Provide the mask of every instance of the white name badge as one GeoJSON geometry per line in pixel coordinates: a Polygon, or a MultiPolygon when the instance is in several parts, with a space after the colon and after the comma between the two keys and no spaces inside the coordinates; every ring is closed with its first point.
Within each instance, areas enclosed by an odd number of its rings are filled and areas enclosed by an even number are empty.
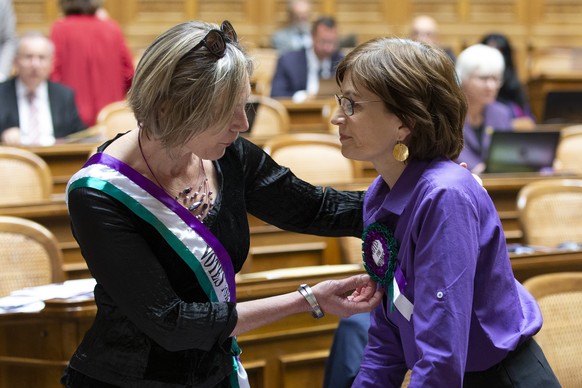
{"type": "Polygon", "coordinates": [[[393,304],[397,309],[405,318],[406,320],[410,321],[413,310],[414,305],[402,294],[398,284],[395,277],[393,280],[393,304]]]}

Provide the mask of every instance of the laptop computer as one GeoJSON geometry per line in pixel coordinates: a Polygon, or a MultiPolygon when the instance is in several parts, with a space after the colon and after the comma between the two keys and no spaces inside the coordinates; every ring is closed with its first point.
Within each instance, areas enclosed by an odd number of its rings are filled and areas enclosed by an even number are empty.
{"type": "Polygon", "coordinates": [[[542,123],[575,123],[582,122],[582,91],[551,91],[546,94],[544,109],[542,119],[542,123]]]}
{"type": "Polygon", "coordinates": [[[493,131],[486,166],[486,173],[531,172],[541,172],[547,169],[551,169],[556,155],[556,151],[560,136],[560,131],[522,131],[518,132],[508,131],[493,131]]]}

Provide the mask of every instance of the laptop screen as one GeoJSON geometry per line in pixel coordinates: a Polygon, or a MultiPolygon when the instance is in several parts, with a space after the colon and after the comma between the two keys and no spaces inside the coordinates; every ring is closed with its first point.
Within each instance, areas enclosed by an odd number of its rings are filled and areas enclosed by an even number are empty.
{"type": "Polygon", "coordinates": [[[519,132],[507,131],[494,131],[492,135],[485,172],[490,173],[525,172],[538,172],[552,168],[560,135],[560,131],[523,131],[519,132]]]}

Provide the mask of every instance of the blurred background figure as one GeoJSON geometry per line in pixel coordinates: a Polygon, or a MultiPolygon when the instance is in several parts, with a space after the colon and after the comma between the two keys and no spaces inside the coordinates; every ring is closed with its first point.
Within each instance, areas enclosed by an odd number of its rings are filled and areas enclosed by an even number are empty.
{"type": "Polygon", "coordinates": [[[271,46],[281,53],[310,47],[312,43],[310,31],[311,19],[312,12],[311,9],[311,2],[308,0],[290,0],[288,4],[288,26],[273,33],[271,40],[271,46]]]}
{"type": "Polygon", "coordinates": [[[313,97],[319,92],[320,80],[325,79],[332,80],[335,75],[335,68],[343,56],[339,50],[339,37],[336,23],[333,18],[325,16],[319,18],[313,23],[312,34],[313,46],[283,54],[278,60],[272,82],[271,91],[271,97],[292,97],[294,101],[300,102],[313,97]]]}
{"type": "Polygon", "coordinates": [[[509,40],[505,35],[498,33],[491,33],[482,38],[481,43],[495,48],[499,50],[503,56],[505,63],[505,69],[503,75],[503,83],[499,91],[497,98],[498,101],[508,105],[511,109],[514,118],[512,126],[515,129],[532,129],[535,125],[535,119],[528,102],[526,93],[517,73],[513,58],[513,50],[509,40]]]}
{"type": "Polygon", "coordinates": [[[126,93],[130,86],[134,71],[132,56],[126,44],[122,31],[116,22],[110,19],[104,19],[96,16],[96,12],[102,5],[101,0],[60,0],[60,5],[65,16],[52,25],[51,36],[56,48],[54,69],[50,79],[54,81],[63,83],[74,89],[76,97],[77,106],[82,119],[88,127],[94,125],[97,114],[107,104],[125,99],[126,93]]]}
{"type": "Polygon", "coordinates": [[[0,131],[2,143],[10,145],[51,145],[55,143],[55,139],[62,138],[70,134],[81,130],[86,127],[79,117],[75,103],[73,90],[61,84],[47,81],[51,71],[54,51],[54,47],[51,41],[40,32],[29,32],[20,38],[14,62],[16,76],[0,84],[0,131]]]}
{"type": "Polygon", "coordinates": [[[496,101],[498,92],[503,82],[504,60],[499,50],[483,44],[475,44],[462,51],[456,61],[456,71],[463,91],[467,99],[468,105],[468,110],[464,127],[464,147],[457,161],[467,163],[469,169],[475,173],[483,173],[486,167],[485,163],[493,130],[501,130],[510,131],[512,127],[512,116],[511,109],[505,104],[496,101]]]}
{"type": "MultiPolygon", "coordinates": [[[[410,30],[410,39],[433,45],[440,46],[439,40],[438,23],[433,17],[426,15],[419,15],[412,20],[410,30]]],[[[455,60],[455,56],[450,48],[442,47],[453,61],[455,60]]]]}
{"type": "Polygon", "coordinates": [[[5,80],[10,76],[13,63],[14,51],[15,53],[17,39],[15,30],[16,20],[11,0],[0,0],[0,82],[5,80]]]}

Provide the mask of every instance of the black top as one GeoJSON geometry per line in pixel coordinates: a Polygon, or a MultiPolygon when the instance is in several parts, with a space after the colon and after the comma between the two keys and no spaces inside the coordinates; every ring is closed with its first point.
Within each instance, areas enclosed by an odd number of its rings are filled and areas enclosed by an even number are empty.
{"type": "MultiPolygon", "coordinates": [[[[95,321],[69,363],[71,367],[90,377],[112,384],[135,387],[211,387],[223,383],[232,370],[229,336],[236,324],[237,316],[234,303],[210,303],[191,270],[154,229],[119,202],[100,191],[89,188],[77,188],[69,193],[68,200],[73,232],[91,272],[97,281],[95,299],[98,309],[95,321]]],[[[215,164],[218,172],[220,186],[215,204],[204,222],[225,247],[232,259],[235,271],[240,270],[248,254],[250,239],[247,212],[271,224],[290,231],[330,236],[361,236],[363,192],[339,192],[330,188],[315,187],[298,179],[286,168],[278,165],[258,147],[240,137],[215,164]]]]}

